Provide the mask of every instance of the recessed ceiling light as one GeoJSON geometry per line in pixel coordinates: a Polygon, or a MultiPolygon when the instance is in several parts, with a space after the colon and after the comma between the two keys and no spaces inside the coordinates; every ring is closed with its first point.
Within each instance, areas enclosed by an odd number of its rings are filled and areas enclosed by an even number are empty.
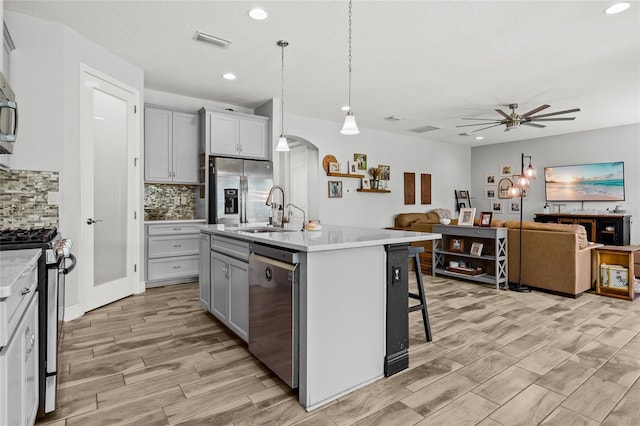
{"type": "Polygon", "coordinates": [[[482,136],[478,136],[474,139],[478,140],[482,140],[485,138],[482,136]]]}
{"type": "Polygon", "coordinates": [[[255,20],[265,20],[268,16],[267,12],[259,8],[253,8],[255,9],[251,9],[248,13],[251,18],[255,20]]]}
{"type": "Polygon", "coordinates": [[[604,12],[606,14],[611,15],[623,12],[629,8],[631,4],[628,2],[620,2],[612,5],[605,9],[604,12]]]}
{"type": "Polygon", "coordinates": [[[349,111],[350,109],[351,108],[347,105],[343,106],[341,108],[342,111],[349,111]]]}
{"type": "Polygon", "coordinates": [[[236,76],[232,73],[226,73],[222,75],[223,78],[227,80],[235,80],[236,78],[236,76]]]}
{"type": "Polygon", "coordinates": [[[210,43],[218,46],[224,48],[228,48],[231,43],[231,41],[209,34],[200,31],[196,31],[194,38],[198,40],[210,43]]]}

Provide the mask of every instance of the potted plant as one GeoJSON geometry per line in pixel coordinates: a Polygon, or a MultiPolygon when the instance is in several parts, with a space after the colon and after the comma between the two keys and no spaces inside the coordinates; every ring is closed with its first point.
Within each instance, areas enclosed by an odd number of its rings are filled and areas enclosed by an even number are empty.
{"type": "Polygon", "coordinates": [[[377,167],[373,167],[368,170],[368,172],[371,177],[371,189],[378,189],[379,187],[379,180],[382,174],[382,170],[377,167]]]}

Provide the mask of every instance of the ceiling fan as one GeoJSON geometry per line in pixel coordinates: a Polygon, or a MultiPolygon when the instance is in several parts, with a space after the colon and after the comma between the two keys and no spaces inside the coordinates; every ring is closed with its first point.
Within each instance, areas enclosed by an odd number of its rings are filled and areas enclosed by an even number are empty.
{"type": "Polygon", "coordinates": [[[461,118],[464,120],[481,120],[486,122],[484,123],[461,125],[455,127],[461,127],[480,126],[490,124],[489,126],[474,130],[471,133],[502,125],[505,125],[505,131],[509,131],[518,128],[522,125],[539,128],[543,128],[547,126],[536,123],[542,121],[562,121],[575,120],[575,117],[548,118],[552,116],[581,111],[577,108],[567,110],[537,115],[533,115],[543,110],[550,107],[550,105],[544,104],[522,115],[517,114],[515,110],[518,108],[518,104],[514,103],[507,106],[512,110],[511,114],[506,113],[500,109],[495,109],[504,119],[466,118],[461,118]]]}

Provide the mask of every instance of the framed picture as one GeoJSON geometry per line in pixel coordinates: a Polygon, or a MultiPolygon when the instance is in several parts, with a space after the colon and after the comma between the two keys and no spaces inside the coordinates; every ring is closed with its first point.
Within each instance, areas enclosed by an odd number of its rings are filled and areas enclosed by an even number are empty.
{"type": "Polygon", "coordinates": [[[471,255],[480,256],[482,252],[483,244],[484,243],[474,242],[473,242],[471,247],[470,252],[471,255]]]}
{"type": "Polygon", "coordinates": [[[339,162],[329,162],[329,172],[332,173],[340,173],[340,169],[341,165],[339,162]]]}
{"type": "Polygon", "coordinates": [[[381,171],[380,181],[381,180],[390,180],[390,166],[386,165],[379,165],[378,167],[381,171]]]}
{"type": "Polygon", "coordinates": [[[463,252],[464,250],[464,240],[463,240],[459,238],[451,238],[449,241],[449,251],[452,252],[463,252]]]}
{"type": "Polygon", "coordinates": [[[485,185],[495,185],[497,181],[496,176],[495,174],[488,174],[486,175],[485,176],[485,185]]]}
{"type": "Polygon", "coordinates": [[[484,227],[490,227],[491,225],[492,218],[493,214],[493,212],[481,212],[480,216],[479,225],[479,226],[484,227]]]}
{"type": "Polygon", "coordinates": [[[342,181],[329,181],[328,184],[328,197],[331,198],[341,198],[342,196],[342,181]]]}
{"type": "Polygon", "coordinates": [[[495,201],[491,203],[492,207],[492,212],[495,213],[503,213],[503,205],[501,201],[495,201]]]}
{"type": "Polygon", "coordinates": [[[497,197],[497,186],[493,185],[495,186],[486,186],[485,189],[485,199],[496,199],[497,197]]]}
{"type": "Polygon", "coordinates": [[[363,178],[362,181],[362,189],[371,189],[370,183],[370,179],[368,178],[363,178]]]}
{"type": "Polygon", "coordinates": [[[509,213],[515,214],[519,214],[521,209],[520,200],[515,200],[515,199],[509,201],[509,213]]]}
{"type": "Polygon", "coordinates": [[[466,190],[459,190],[458,193],[458,198],[466,199],[470,196],[468,196],[468,191],[466,190]]]}
{"type": "Polygon", "coordinates": [[[500,175],[503,176],[511,176],[512,174],[512,169],[511,165],[501,165],[500,168],[500,175]]]}
{"type": "Polygon", "coordinates": [[[464,208],[466,208],[466,203],[462,202],[458,203],[458,210],[460,210],[464,208]]]}
{"type": "Polygon", "coordinates": [[[458,221],[458,225],[461,226],[473,226],[473,223],[476,209],[474,208],[461,208],[459,217],[458,221]]]}
{"type": "Polygon", "coordinates": [[[513,182],[508,178],[503,178],[499,181],[498,188],[498,198],[502,199],[506,199],[510,198],[508,193],[509,189],[513,184],[513,182]]]}
{"type": "Polygon", "coordinates": [[[358,171],[359,170],[367,170],[367,155],[365,154],[354,153],[354,162],[356,163],[358,171]]]}
{"type": "Polygon", "coordinates": [[[522,193],[522,198],[524,199],[528,199],[529,189],[521,189],[522,193]]]}
{"type": "Polygon", "coordinates": [[[355,174],[357,173],[356,168],[356,164],[351,164],[350,167],[350,174],[355,174]]]}

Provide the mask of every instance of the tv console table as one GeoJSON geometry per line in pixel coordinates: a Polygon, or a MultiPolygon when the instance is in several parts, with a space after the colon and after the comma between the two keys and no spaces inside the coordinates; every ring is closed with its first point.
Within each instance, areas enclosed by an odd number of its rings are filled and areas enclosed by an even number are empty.
{"type": "Polygon", "coordinates": [[[588,241],[609,245],[614,245],[621,246],[630,244],[631,214],[586,214],[558,213],[544,214],[536,213],[534,220],[537,222],[571,224],[579,224],[585,227],[588,241]]]}

